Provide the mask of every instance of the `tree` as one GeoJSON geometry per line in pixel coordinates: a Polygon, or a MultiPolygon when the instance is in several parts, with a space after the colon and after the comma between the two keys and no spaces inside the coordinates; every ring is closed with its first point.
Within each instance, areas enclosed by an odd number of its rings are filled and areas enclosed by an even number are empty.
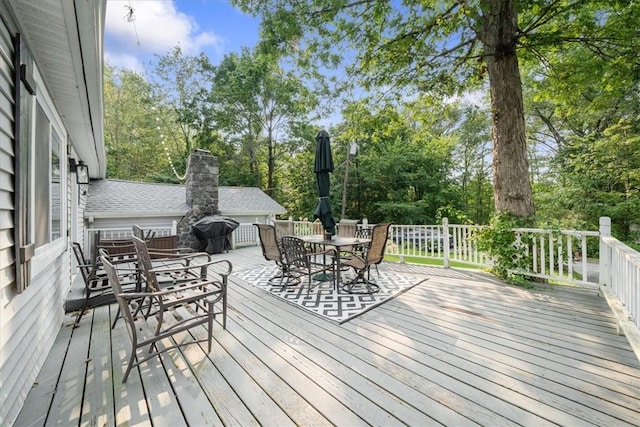
{"type": "Polygon", "coordinates": [[[161,138],[156,123],[156,114],[152,112],[153,103],[152,90],[150,86],[142,76],[130,70],[117,70],[107,64],[105,68],[104,91],[105,115],[105,143],[108,156],[107,177],[114,178],[145,181],[158,180],[165,180],[170,173],[168,162],[160,144],[161,138]]]}
{"type": "Polygon", "coordinates": [[[185,55],[180,47],[176,46],[170,52],[157,58],[153,73],[154,78],[153,83],[156,98],[160,104],[172,110],[169,115],[159,115],[161,126],[166,129],[176,129],[180,131],[180,141],[171,141],[176,148],[182,147],[179,157],[180,164],[186,165],[186,160],[195,147],[195,143],[208,144],[209,140],[203,139],[203,135],[209,135],[208,129],[204,129],[206,119],[205,115],[207,110],[207,95],[210,91],[214,70],[204,52],[197,56],[185,55]],[[201,132],[200,138],[195,137],[201,132]]]}
{"type": "MultiPolygon", "coordinates": [[[[614,231],[618,238],[627,239],[631,225],[640,223],[640,216],[634,207],[638,188],[632,172],[640,166],[632,148],[637,146],[640,129],[636,119],[640,113],[638,61],[637,42],[640,36],[640,29],[636,24],[640,18],[640,5],[636,2],[616,2],[617,7],[599,12],[606,13],[607,26],[601,29],[602,42],[598,44],[580,43],[569,44],[563,49],[553,49],[543,46],[538,47],[535,56],[523,56],[526,107],[529,112],[529,143],[537,148],[535,155],[549,157],[537,172],[540,180],[536,185],[536,200],[541,219],[558,221],[568,228],[597,228],[599,216],[609,216],[613,219],[614,231]],[[606,51],[600,47],[606,41],[606,51]]],[[[586,8],[579,13],[594,14],[593,9],[586,8]]]]}
{"type": "Polygon", "coordinates": [[[493,210],[491,197],[491,178],[488,160],[491,152],[491,137],[488,124],[489,120],[487,112],[475,107],[466,106],[460,109],[461,116],[460,122],[455,131],[456,139],[453,155],[460,191],[461,211],[475,223],[487,223],[493,210]]]}
{"type": "MultiPolygon", "coordinates": [[[[423,99],[419,99],[401,107],[390,104],[370,106],[363,100],[349,104],[343,112],[344,122],[332,132],[335,136],[332,150],[339,155],[333,160],[338,164],[342,164],[341,157],[351,142],[358,141],[358,153],[350,174],[356,178],[356,183],[348,188],[347,212],[354,217],[366,216],[372,222],[391,221],[407,224],[420,224],[433,223],[442,207],[456,205],[451,176],[451,152],[454,141],[445,124],[447,117],[446,109],[440,103],[438,107],[423,99]],[[438,114],[420,114],[428,109],[438,114]],[[440,119],[436,125],[431,119],[436,117],[440,119]]],[[[333,175],[342,173],[338,167],[333,175]]],[[[341,185],[336,185],[331,187],[340,190],[341,185]]]]}
{"type": "Polygon", "coordinates": [[[266,147],[266,156],[267,175],[266,192],[271,195],[276,187],[275,177],[276,165],[280,155],[278,148],[291,135],[298,124],[306,119],[307,114],[313,107],[316,102],[293,72],[282,69],[273,57],[244,48],[240,54],[230,54],[225,56],[217,68],[208,100],[211,104],[211,120],[226,137],[236,141],[248,158],[249,171],[255,178],[255,185],[263,188],[260,165],[261,148],[266,147]]]}
{"type": "Polygon", "coordinates": [[[359,77],[358,82],[366,89],[384,88],[391,93],[406,94],[406,90],[427,91],[434,89],[449,91],[482,81],[487,74],[491,99],[494,193],[496,210],[520,217],[532,216],[534,209],[527,157],[521,78],[517,54],[523,50],[535,53],[541,52],[540,46],[558,46],[564,43],[580,43],[592,46],[594,51],[606,51],[611,40],[610,26],[618,24],[609,19],[611,10],[616,12],[630,2],[608,2],[581,0],[530,1],[500,0],[443,2],[439,1],[406,1],[401,4],[374,0],[335,0],[329,3],[321,0],[311,0],[292,3],[285,0],[256,2],[252,0],[235,0],[244,10],[263,15],[263,36],[268,39],[268,45],[278,45],[282,52],[295,53],[302,64],[309,66],[317,62],[338,65],[341,57],[348,59],[345,68],[348,77],[359,77]]]}

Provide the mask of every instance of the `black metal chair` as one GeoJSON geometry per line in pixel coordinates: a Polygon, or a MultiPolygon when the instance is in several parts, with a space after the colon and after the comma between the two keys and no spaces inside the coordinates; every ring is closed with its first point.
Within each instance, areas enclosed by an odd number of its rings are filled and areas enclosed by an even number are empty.
{"type": "Polygon", "coordinates": [[[371,234],[371,243],[364,254],[359,254],[352,252],[350,257],[342,259],[339,267],[346,266],[352,268],[356,274],[356,277],[342,286],[343,290],[349,293],[371,294],[379,291],[379,285],[370,280],[370,268],[382,262],[388,237],[388,232],[391,224],[389,223],[374,225],[371,234]]]}
{"type": "Polygon", "coordinates": [[[284,260],[288,273],[295,277],[301,278],[303,275],[307,275],[308,286],[307,291],[308,296],[313,285],[312,275],[329,270],[331,271],[334,286],[336,276],[335,267],[335,249],[329,249],[314,251],[309,248],[302,239],[294,236],[284,236],[281,240],[282,252],[284,256],[284,260]],[[316,258],[322,254],[323,262],[317,262],[316,258]],[[326,259],[330,260],[330,265],[325,264],[326,259]]]}

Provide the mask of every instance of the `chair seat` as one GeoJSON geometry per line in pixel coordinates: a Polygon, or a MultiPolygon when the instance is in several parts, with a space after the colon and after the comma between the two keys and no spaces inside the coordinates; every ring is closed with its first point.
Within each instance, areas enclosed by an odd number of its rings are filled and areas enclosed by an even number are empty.
{"type": "Polygon", "coordinates": [[[357,269],[361,269],[366,267],[366,263],[364,259],[363,259],[358,256],[353,256],[349,257],[342,257],[341,260],[341,265],[354,268],[357,269]]]}
{"type": "Polygon", "coordinates": [[[346,257],[342,258],[338,268],[348,267],[353,269],[357,277],[341,286],[343,290],[349,293],[358,293],[371,294],[379,291],[380,287],[370,279],[370,268],[380,263],[384,257],[384,253],[388,236],[388,231],[391,224],[377,224],[371,231],[371,241],[368,247],[363,249],[362,253],[358,254],[354,252],[349,253],[346,257]]]}

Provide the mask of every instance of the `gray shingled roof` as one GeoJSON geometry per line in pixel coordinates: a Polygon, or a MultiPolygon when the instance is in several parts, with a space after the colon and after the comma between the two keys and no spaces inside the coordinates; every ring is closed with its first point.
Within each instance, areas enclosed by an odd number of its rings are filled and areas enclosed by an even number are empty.
{"type": "MultiPolygon", "coordinates": [[[[186,189],[184,185],[136,182],[115,180],[95,180],[90,183],[85,216],[103,217],[114,216],[174,216],[183,215],[189,210],[185,202],[186,196],[186,189]]],[[[257,187],[219,187],[219,210],[222,215],[265,215],[269,214],[282,215],[287,211],[257,187]]]]}

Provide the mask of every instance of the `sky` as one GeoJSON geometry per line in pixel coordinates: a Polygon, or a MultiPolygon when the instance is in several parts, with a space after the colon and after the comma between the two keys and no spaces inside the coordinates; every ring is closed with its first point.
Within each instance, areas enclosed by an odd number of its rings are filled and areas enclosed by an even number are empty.
{"type": "Polygon", "coordinates": [[[243,47],[254,47],[259,37],[259,19],[244,14],[225,0],[108,0],[107,5],[105,33],[105,58],[109,65],[144,72],[144,65],[158,55],[162,56],[178,45],[187,55],[197,55],[204,52],[213,64],[218,64],[225,54],[238,51],[243,47]]]}
{"type": "MultiPolygon", "coordinates": [[[[109,65],[118,67],[131,69],[144,74],[146,64],[153,60],[155,55],[162,56],[168,53],[176,46],[180,46],[186,55],[198,55],[203,51],[213,65],[218,64],[225,55],[232,52],[239,52],[242,47],[253,47],[258,43],[260,19],[245,14],[232,6],[228,0],[107,0],[105,35],[105,59],[109,65]]],[[[339,123],[341,119],[338,110],[331,113],[324,113],[320,120],[322,126],[327,127],[339,123]]],[[[476,104],[482,104],[482,93],[474,92],[465,95],[464,101],[476,104]]]]}

